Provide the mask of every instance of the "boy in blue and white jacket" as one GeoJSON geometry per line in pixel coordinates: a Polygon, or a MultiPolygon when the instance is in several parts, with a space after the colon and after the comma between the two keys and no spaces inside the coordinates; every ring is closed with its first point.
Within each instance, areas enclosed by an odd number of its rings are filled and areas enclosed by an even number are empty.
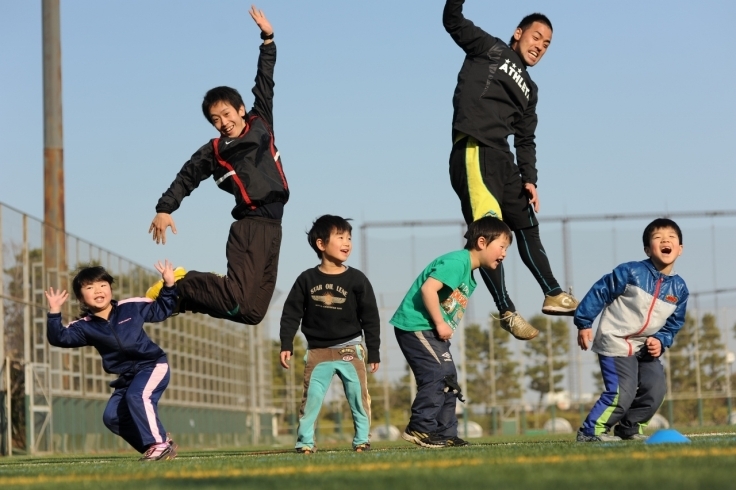
{"type": "Polygon", "coordinates": [[[120,375],[110,385],[114,390],[103,414],[103,423],[114,433],[120,436],[139,452],[144,454],[140,461],[155,461],[175,459],[177,446],[168,436],[158,417],[158,402],[169,382],[170,372],[165,352],[149,338],[143,327],[145,322],[160,322],[171,316],[177,300],[174,272],[170,263],[165,260],[165,264],[157,263],[156,268],[162,275],[164,285],[156,301],[146,298],[134,298],[118,301],[112,299],[112,276],[101,266],[82,268],[73,279],[72,286],[83,312],[83,317],[64,326],[61,317],[61,308],[68,297],[67,291],[50,289],[45,292],[49,305],[47,324],[47,339],[52,346],[67,348],[94,346],[101,356],[103,368],[106,372],[120,375]]]}
{"type": "Polygon", "coordinates": [[[577,442],[645,439],[643,429],[662,404],[666,391],[664,369],[659,359],[665,349],[671,346],[675,336],[685,322],[686,305],[689,293],[684,280],[673,272],[674,263],[682,252],[682,232],[674,221],[660,217],[648,225],[643,234],[644,250],[649,259],[639,262],[630,262],[622,264],[596,282],[580,303],[575,313],[574,322],[578,329],[578,345],[585,351],[592,340],[592,351],[598,354],[605,390],[585,420],[577,435],[577,442]],[[592,325],[597,315],[601,315],[594,341],[592,337],[592,325]],[[607,434],[615,424],[614,435],[607,434]]]}

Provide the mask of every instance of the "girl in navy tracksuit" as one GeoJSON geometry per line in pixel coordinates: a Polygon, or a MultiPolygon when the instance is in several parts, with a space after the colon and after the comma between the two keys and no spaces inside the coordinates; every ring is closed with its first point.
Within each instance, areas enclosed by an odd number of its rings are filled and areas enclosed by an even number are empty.
{"type": "Polygon", "coordinates": [[[84,316],[64,327],[61,321],[61,307],[68,297],[68,293],[50,288],[45,293],[49,303],[47,330],[48,341],[52,346],[70,348],[92,345],[101,354],[104,371],[120,375],[109,385],[115,389],[103,413],[103,423],[114,433],[126,440],[131,446],[144,455],[142,461],[168,460],[176,457],[176,445],[168,436],[158,417],[157,403],[169,383],[170,374],[165,352],[150,339],[143,328],[144,322],[161,322],[171,315],[177,301],[173,269],[169,262],[155,264],[164,279],[165,286],[155,301],[147,298],[134,298],[118,301],[112,299],[112,278],[102,266],[84,268],[73,279],[73,290],[82,308],[84,316]]]}

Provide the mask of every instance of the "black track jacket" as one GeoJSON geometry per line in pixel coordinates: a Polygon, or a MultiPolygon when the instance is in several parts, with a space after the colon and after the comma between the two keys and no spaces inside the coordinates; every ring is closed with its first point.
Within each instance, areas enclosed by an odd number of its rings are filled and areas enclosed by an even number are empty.
{"type": "Polygon", "coordinates": [[[276,58],[276,47],[274,43],[260,45],[257,73],[252,91],[255,97],[253,108],[246,115],[247,124],[243,134],[236,138],[217,138],[200,147],[184,165],[169,188],[158,201],[155,211],[169,214],[179,208],[182,200],[198,187],[201,181],[213,176],[218,187],[235,196],[236,204],[231,213],[236,220],[251,215],[280,218],[283,206],[288,200],[289,190],[282,166],[279,152],[276,148],[272,132],[274,83],[273,76],[276,58]],[[277,203],[277,216],[259,213],[259,208],[270,205],[277,203]]]}
{"type": "Polygon", "coordinates": [[[443,14],[443,25],[452,38],[465,52],[466,56],[459,74],[453,100],[453,129],[473,137],[484,145],[501,150],[509,151],[508,136],[513,134],[518,166],[524,183],[537,183],[535,136],[537,121],[537,87],[530,77],[519,55],[501,40],[487,33],[465,18],[462,13],[463,0],[447,0],[443,14]]]}

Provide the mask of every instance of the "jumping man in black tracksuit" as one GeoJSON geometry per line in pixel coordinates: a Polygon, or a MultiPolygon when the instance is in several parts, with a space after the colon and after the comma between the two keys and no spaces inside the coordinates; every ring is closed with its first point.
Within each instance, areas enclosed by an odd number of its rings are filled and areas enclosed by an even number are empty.
{"type": "MultiPolygon", "coordinates": [[[[207,92],[202,105],[203,114],[221,135],[201,147],[182,168],[169,188],[155,205],[157,213],[149,229],[157,243],[165,243],[166,227],[177,233],[171,214],[200,182],[212,176],[219,187],[235,197],[236,204],[231,213],[235,221],[231,226],[226,248],[227,276],[193,271],[176,271],[185,277],[177,282],[181,300],[178,311],[193,311],[246,324],[258,324],[265,315],[275,287],[281,238],[281,221],[284,206],[289,196],[289,190],[273,135],[273,75],[276,58],[276,47],[273,41],[273,29],[262,12],[252,7],[249,13],[261,30],[261,37],[264,41],[260,48],[257,73],[253,90],[255,100],[252,110],[246,113],[245,106],[239,92],[229,87],[217,87],[207,92]]],[[[161,281],[145,294],[155,299],[162,285],[161,281]]]]}
{"type": "MultiPolygon", "coordinates": [[[[443,26],[466,54],[453,99],[453,147],[450,159],[450,174],[452,185],[460,200],[464,219],[470,223],[484,216],[493,216],[503,219],[515,233],[521,257],[540,285],[545,295],[542,311],[547,314],[573,315],[578,301],[563,290],[553,276],[546,254],[541,243],[535,211],[539,210],[539,200],[536,189],[537,177],[535,144],[537,88],[526,70],[537,63],[546,52],[552,37],[552,25],[545,15],[535,13],[524,18],[515,31],[509,45],[479,28],[462,15],[463,0],[447,0],[443,14],[443,26]],[[507,140],[513,134],[517,161],[516,165],[507,140]]],[[[519,315],[505,288],[503,266],[493,269],[481,268],[481,275],[493,297],[501,317],[501,325],[518,339],[527,340],[537,337],[538,331],[519,315]]]]}

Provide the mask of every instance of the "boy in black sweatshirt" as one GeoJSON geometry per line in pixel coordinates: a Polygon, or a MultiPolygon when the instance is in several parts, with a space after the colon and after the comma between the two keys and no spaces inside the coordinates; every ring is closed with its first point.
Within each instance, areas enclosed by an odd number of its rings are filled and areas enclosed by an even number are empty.
{"type": "Polygon", "coordinates": [[[308,349],[305,357],[304,390],[301,405],[296,450],[301,453],[309,454],[315,452],[314,426],[328,388],[335,373],[341,378],[353,417],[355,432],[353,448],[357,453],[370,449],[369,436],[371,415],[366,372],[366,350],[371,373],[375,373],[379,368],[380,322],[376,300],[371,284],[362,272],[344,265],[352,250],[350,222],[338,216],[324,215],[317,219],[308,233],[308,241],[321,260],[320,265],[302,272],[295,282],[283,307],[280,334],[281,343],[280,364],[289,370],[289,361],[293,352],[293,339],[300,325],[308,343],[308,349]],[[364,336],[366,348],[361,345],[364,336]]]}

